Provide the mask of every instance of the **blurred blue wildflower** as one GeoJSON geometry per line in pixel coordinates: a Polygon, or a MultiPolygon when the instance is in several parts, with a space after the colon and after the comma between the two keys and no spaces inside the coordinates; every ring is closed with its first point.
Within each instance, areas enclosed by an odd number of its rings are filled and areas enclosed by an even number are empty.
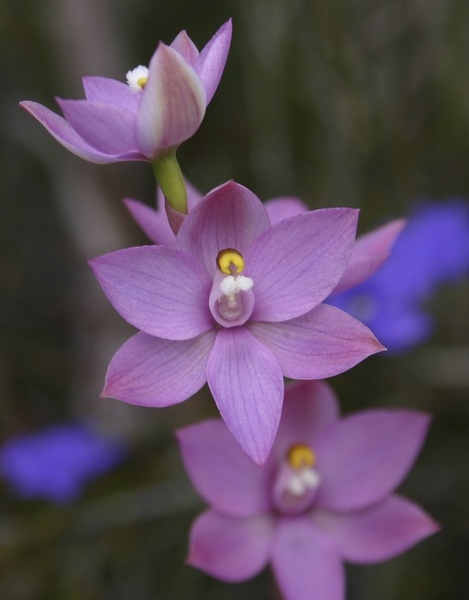
{"type": "Polygon", "coordinates": [[[423,304],[439,284],[459,279],[469,274],[469,201],[461,198],[451,198],[444,202],[422,201],[416,205],[405,228],[397,239],[388,259],[371,277],[361,284],[329,299],[328,303],[340,308],[357,318],[368,326],[389,351],[397,352],[405,350],[429,337],[434,327],[433,318],[423,309],[423,304]]]}
{"type": "Polygon", "coordinates": [[[125,448],[122,442],[112,439],[99,436],[83,424],[69,424],[52,426],[33,434],[18,436],[7,441],[0,450],[0,473],[17,495],[25,499],[42,498],[54,503],[68,503],[79,497],[87,481],[100,476],[118,464],[125,456],[125,448]]]}

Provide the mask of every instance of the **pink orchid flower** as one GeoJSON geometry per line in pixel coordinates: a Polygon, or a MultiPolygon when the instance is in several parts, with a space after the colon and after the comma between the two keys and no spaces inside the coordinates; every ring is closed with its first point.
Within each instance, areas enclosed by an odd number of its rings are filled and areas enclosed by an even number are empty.
{"type": "Polygon", "coordinates": [[[349,262],[354,243],[358,211],[346,208],[323,209],[294,216],[272,226],[264,205],[251,191],[233,182],[229,182],[212,191],[191,210],[182,224],[173,246],[146,246],[122,250],[91,260],[91,265],[107,296],[124,319],[141,330],[115,354],[110,365],[103,394],[134,404],[156,407],[167,406],[181,402],[195,393],[207,382],[224,420],[246,453],[258,464],[264,463],[270,451],[280,418],[284,387],[283,376],[298,379],[320,379],[341,373],[383,348],[368,328],[342,311],[321,303],[337,285],[349,262]]]}
{"type": "Polygon", "coordinates": [[[322,381],[298,383],[288,387],[277,437],[267,464],[261,469],[245,456],[222,421],[215,419],[186,427],[177,432],[185,468],[196,489],[212,507],[196,519],[191,531],[188,563],[223,581],[238,582],[256,576],[269,562],[285,600],[345,600],[345,576],[342,561],[363,564],[380,562],[396,556],[440,528],[418,505],[392,493],[410,469],[423,442],[429,422],[429,415],[411,410],[370,410],[339,418],[337,401],[331,388],[322,381]]]}

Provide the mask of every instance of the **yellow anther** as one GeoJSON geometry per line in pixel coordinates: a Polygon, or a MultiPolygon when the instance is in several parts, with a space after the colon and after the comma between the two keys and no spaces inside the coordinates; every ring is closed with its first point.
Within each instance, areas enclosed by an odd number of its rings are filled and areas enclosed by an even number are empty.
{"type": "Polygon", "coordinates": [[[138,77],[137,84],[138,86],[143,89],[147,83],[148,77],[140,77],[139,79],[138,77]]]}
{"type": "Polygon", "coordinates": [[[244,270],[245,264],[244,260],[241,254],[237,250],[230,248],[222,250],[218,253],[216,261],[218,266],[223,273],[230,275],[236,274],[240,274],[244,270]]]}
{"type": "Polygon", "coordinates": [[[305,468],[313,468],[316,462],[316,458],[315,454],[310,447],[304,444],[295,444],[288,449],[286,457],[288,462],[293,469],[297,470],[305,468]]]}

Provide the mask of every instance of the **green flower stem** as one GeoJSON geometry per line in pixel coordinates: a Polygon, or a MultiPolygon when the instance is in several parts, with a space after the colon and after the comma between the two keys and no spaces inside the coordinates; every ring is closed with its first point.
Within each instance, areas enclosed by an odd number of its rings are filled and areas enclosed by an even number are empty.
{"type": "Polygon", "coordinates": [[[152,163],[153,170],[157,181],[166,199],[173,209],[183,214],[187,214],[187,192],[185,182],[176,157],[176,149],[173,149],[162,155],[152,163]]]}

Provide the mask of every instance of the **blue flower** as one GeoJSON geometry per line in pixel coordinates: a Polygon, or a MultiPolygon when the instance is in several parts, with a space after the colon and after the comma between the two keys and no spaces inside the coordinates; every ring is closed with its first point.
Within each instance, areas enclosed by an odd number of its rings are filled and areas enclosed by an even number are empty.
{"type": "Polygon", "coordinates": [[[444,202],[422,201],[416,205],[406,226],[396,241],[390,256],[380,269],[363,283],[331,298],[328,303],[340,308],[357,318],[368,326],[382,343],[391,351],[397,352],[405,350],[427,339],[433,331],[433,319],[423,308],[423,304],[439,284],[460,279],[469,273],[469,202],[464,198],[451,198],[444,202]]]}
{"type": "Polygon", "coordinates": [[[87,481],[104,474],[124,458],[125,450],[121,442],[99,436],[84,425],[74,423],[52,426],[33,434],[18,436],[7,441],[0,450],[0,473],[17,495],[25,499],[42,498],[54,503],[65,503],[73,501],[80,496],[87,481]]]}

